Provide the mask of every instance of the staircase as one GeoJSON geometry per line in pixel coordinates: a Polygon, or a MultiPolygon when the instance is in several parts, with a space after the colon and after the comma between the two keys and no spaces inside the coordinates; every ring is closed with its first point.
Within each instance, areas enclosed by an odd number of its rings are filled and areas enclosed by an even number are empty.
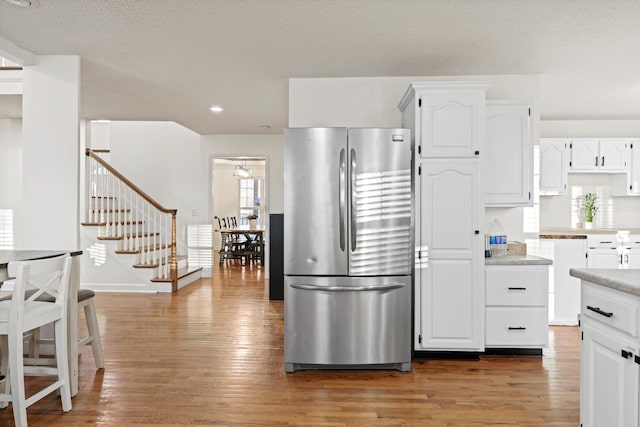
{"type": "Polygon", "coordinates": [[[176,218],[177,210],[165,208],[145,193],[116,170],[103,158],[108,156],[108,150],[96,150],[86,149],[86,156],[86,200],[85,221],[81,225],[97,229],[95,239],[129,262],[132,269],[144,269],[149,272],[149,279],[157,292],[176,292],[181,288],[201,278],[202,267],[189,268],[187,256],[177,256],[176,218]]]}

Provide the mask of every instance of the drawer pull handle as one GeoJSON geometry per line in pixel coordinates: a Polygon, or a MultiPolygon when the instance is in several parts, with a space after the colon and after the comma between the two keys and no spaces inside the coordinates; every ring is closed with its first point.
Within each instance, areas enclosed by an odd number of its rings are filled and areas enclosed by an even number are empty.
{"type": "Polygon", "coordinates": [[[609,318],[613,316],[613,312],[606,312],[600,309],[599,307],[587,306],[587,309],[595,312],[599,314],[609,318]]]}
{"type": "Polygon", "coordinates": [[[628,359],[633,358],[633,354],[634,353],[624,350],[625,349],[621,350],[621,356],[626,359],[628,359]]]}
{"type": "Polygon", "coordinates": [[[526,330],[526,327],[508,327],[508,330],[526,330]]]}
{"type": "Polygon", "coordinates": [[[528,288],[524,287],[508,287],[508,290],[525,290],[528,288]]]}

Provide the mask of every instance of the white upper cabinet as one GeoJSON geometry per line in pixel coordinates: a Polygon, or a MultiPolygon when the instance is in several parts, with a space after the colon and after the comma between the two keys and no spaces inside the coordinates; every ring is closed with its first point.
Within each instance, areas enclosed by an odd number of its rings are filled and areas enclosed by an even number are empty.
{"type": "Polygon", "coordinates": [[[571,171],[600,172],[625,172],[627,164],[627,156],[628,140],[624,139],[572,139],[570,143],[571,153],[571,161],[570,165],[571,171]]]}
{"type": "Polygon", "coordinates": [[[511,207],[532,205],[533,168],[533,147],[530,122],[530,105],[525,102],[499,101],[488,101],[486,107],[486,129],[485,150],[481,158],[482,171],[485,188],[485,206],[511,207]]]}
{"type": "Polygon", "coordinates": [[[430,82],[428,83],[412,83],[400,102],[399,107],[402,113],[404,123],[415,123],[416,150],[421,158],[480,158],[485,130],[485,93],[487,84],[475,82],[430,82]]]}
{"type": "Polygon", "coordinates": [[[569,165],[569,143],[567,139],[541,139],[539,148],[540,162],[540,179],[539,186],[541,194],[561,194],[566,191],[569,165]]]}
{"type": "Polygon", "coordinates": [[[640,196],[640,140],[630,140],[628,144],[628,155],[629,161],[627,174],[620,174],[612,175],[612,186],[611,191],[613,196],[624,196],[629,195],[636,196],[640,196]]]}

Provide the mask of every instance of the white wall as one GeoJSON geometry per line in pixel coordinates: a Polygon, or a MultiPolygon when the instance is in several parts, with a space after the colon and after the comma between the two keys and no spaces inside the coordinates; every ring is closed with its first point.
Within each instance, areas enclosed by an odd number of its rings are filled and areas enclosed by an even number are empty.
{"type": "MultiPolygon", "coordinates": [[[[22,202],[22,120],[16,119],[4,119],[0,121],[0,165],[0,210],[6,211],[3,216],[10,216],[14,218],[17,211],[21,208],[22,202]]],[[[4,234],[14,236],[13,228],[2,231],[4,234]]]]}
{"type": "MultiPolygon", "coordinates": [[[[486,96],[488,100],[528,100],[532,105],[532,130],[534,141],[539,139],[539,106],[540,80],[538,75],[487,75],[483,76],[438,76],[339,78],[310,78],[290,79],[289,90],[289,127],[337,126],[354,127],[401,127],[401,115],[397,105],[411,82],[446,81],[485,81],[490,83],[486,96]]],[[[493,208],[485,210],[485,224],[496,218],[500,220],[507,233],[509,240],[523,240],[523,219],[522,208],[493,208]]]]}
{"type": "Polygon", "coordinates": [[[109,134],[110,164],[164,207],[170,209],[177,209],[178,252],[182,254],[186,253],[185,244],[186,225],[207,222],[207,187],[201,176],[199,168],[199,135],[173,122],[111,122],[109,133],[101,129],[101,135],[109,134]]]}
{"type": "MultiPolygon", "coordinates": [[[[600,197],[600,210],[596,216],[594,226],[600,228],[640,228],[640,197],[611,197],[611,177],[607,174],[601,174],[569,173],[568,188],[564,195],[540,197],[540,228],[575,227],[575,222],[571,216],[575,197],[590,192],[596,192],[600,197]]],[[[599,137],[640,137],[640,120],[542,120],[541,125],[541,137],[547,138],[560,137],[564,138],[599,137]]]]}
{"type": "Polygon", "coordinates": [[[23,98],[23,127],[22,148],[23,152],[22,185],[22,207],[16,218],[16,249],[77,249],[80,243],[79,234],[79,142],[80,58],[76,56],[38,56],[37,65],[24,67],[23,98]]]}

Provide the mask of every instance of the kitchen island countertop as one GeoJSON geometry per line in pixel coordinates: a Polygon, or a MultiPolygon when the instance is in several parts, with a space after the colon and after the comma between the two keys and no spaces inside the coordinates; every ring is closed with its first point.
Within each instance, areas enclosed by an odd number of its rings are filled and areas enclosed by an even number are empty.
{"type": "Polygon", "coordinates": [[[634,295],[640,296],[640,269],[595,269],[571,268],[569,272],[571,276],[593,283],[621,291],[634,295]]]}
{"type": "Polygon", "coordinates": [[[549,265],[553,264],[553,260],[533,255],[505,255],[507,256],[495,257],[489,257],[485,258],[485,265],[549,265]]]}

